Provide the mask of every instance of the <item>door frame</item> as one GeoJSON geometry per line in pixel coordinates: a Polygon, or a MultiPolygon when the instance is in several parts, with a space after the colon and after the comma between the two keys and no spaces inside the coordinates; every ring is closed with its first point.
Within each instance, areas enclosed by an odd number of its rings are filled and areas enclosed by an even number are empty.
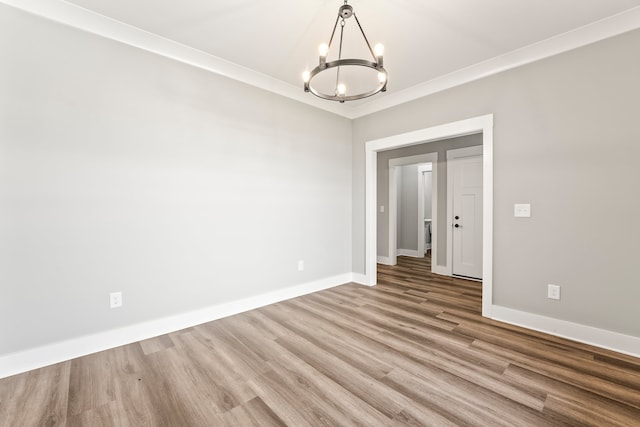
{"type": "Polygon", "coordinates": [[[493,145],[493,113],[414,131],[365,142],[365,284],[371,286],[377,285],[377,255],[376,251],[377,239],[377,153],[381,151],[432,142],[439,140],[478,133],[482,133],[483,167],[483,271],[482,294],[482,316],[491,317],[493,294],[493,145]]]}
{"type": "MultiPolygon", "coordinates": [[[[389,161],[389,176],[388,237],[388,265],[397,265],[397,185],[401,166],[426,163],[431,163],[433,176],[432,183],[432,207],[433,215],[432,220],[435,222],[437,218],[437,172],[438,152],[424,154],[391,159],[389,161]]],[[[436,264],[435,257],[432,261],[432,271],[438,273],[433,269],[436,264]]],[[[435,247],[432,242],[432,257],[435,251],[435,247]]],[[[424,220],[422,226],[422,232],[424,235],[424,220]]],[[[418,253],[420,247],[418,242],[418,253]]],[[[420,235],[417,240],[420,241],[420,235]]]]}
{"type": "MultiPolygon", "coordinates": [[[[464,148],[447,150],[446,152],[447,166],[447,213],[453,213],[453,177],[452,168],[449,167],[451,161],[468,157],[481,156],[483,155],[483,146],[473,146],[464,148]]],[[[447,275],[453,276],[453,222],[452,215],[447,215],[446,225],[447,224],[447,252],[446,256],[447,258],[446,267],[447,275]]],[[[484,240],[484,229],[483,231],[483,242],[484,240]]],[[[483,195],[483,204],[485,199],[483,195]]],[[[483,170],[484,168],[484,161],[483,163],[483,170]]]]}
{"type": "MultiPolygon", "coordinates": [[[[425,245],[425,237],[426,235],[424,218],[426,213],[424,208],[425,200],[424,194],[425,190],[425,173],[431,173],[431,211],[429,214],[433,231],[434,217],[434,212],[437,217],[437,204],[435,210],[433,205],[434,199],[434,188],[435,186],[436,193],[435,198],[437,203],[437,180],[435,185],[433,179],[435,175],[433,169],[435,163],[437,171],[437,160],[435,162],[426,163],[418,165],[418,197],[419,201],[418,206],[418,243],[417,248],[419,257],[424,257],[426,252],[425,245]]],[[[434,249],[433,242],[433,235],[432,238],[431,246],[432,252],[432,258],[434,249]]],[[[433,263],[432,265],[432,272],[433,270],[433,263]]]]}

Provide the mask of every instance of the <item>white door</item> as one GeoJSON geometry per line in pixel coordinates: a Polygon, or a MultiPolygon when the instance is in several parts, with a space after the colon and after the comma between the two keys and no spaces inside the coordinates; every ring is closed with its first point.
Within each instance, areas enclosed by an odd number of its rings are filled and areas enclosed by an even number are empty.
{"type": "Polygon", "coordinates": [[[453,179],[453,209],[452,270],[453,274],[482,280],[482,251],[483,209],[482,156],[474,156],[452,159],[449,163],[453,179]]]}

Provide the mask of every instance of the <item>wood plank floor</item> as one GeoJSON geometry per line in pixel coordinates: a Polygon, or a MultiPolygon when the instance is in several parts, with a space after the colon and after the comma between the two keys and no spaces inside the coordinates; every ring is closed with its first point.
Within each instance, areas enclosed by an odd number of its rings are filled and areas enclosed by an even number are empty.
{"type": "Polygon", "coordinates": [[[612,352],[481,318],[481,284],[431,274],[428,257],[422,260],[400,257],[397,267],[379,266],[379,286],[371,288],[352,283],[199,326],[0,380],[0,426],[219,426],[397,425],[544,426],[549,425],[640,426],[640,359],[612,352]]]}

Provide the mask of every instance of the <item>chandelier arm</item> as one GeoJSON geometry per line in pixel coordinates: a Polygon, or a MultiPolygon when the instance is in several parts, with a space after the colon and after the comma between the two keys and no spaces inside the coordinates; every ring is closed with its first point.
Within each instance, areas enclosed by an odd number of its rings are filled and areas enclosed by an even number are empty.
{"type": "Polygon", "coordinates": [[[376,56],[367,38],[361,25],[354,11],[353,15],[364,39],[371,54],[375,62],[377,60],[376,56]]]}
{"type": "Polygon", "coordinates": [[[330,49],[335,33],[338,23],[340,19],[340,15],[339,13],[337,17],[329,40],[327,52],[330,49]]]}
{"type": "MultiPolygon", "coordinates": [[[[338,61],[339,61],[343,58],[341,58],[343,42],[344,24],[344,18],[342,21],[343,25],[341,25],[340,41],[339,48],[338,61]]],[[[340,76],[340,70],[341,70],[340,66],[337,67],[336,78],[336,88],[335,86],[336,93],[338,92],[338,88],[340,76]]]]}

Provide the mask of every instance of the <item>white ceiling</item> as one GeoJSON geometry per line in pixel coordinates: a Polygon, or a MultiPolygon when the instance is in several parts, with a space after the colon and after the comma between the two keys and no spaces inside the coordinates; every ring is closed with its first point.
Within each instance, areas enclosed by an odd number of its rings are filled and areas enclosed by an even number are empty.
{"type": "MultiPolygon", "coordinates": [[[[640,0],[395,0],[349,0],[372,44],[382,42],[385,46],[385,66],[389,73],[388,92],[351,105],[372,112],[376,102],[382,107],[389,105],[394,96],[412,91],[418,93],[421,87],[473,69],[484,75],[511,67],[504,58],[510,59],[512,67],[545,56],[543,49],[552,54],[621,32],[640,27],[640,0]],[[552,45],[554,40],[563,42],[566,46],[552,45]],[[586,35],[584,42],[577,39],[582,35],[586,35]],[[491,70],[485,68],[492,62],[491,70]],[[531,59],[523,58],[532,53],[531,59]]],[[[292,86],[302,92],[301,72],[317,65],[317,46],[329,37],[341,0],[226,0],[34,0],[0,0],[23,9],[28,2],[34,5],[30,11],[56,19],[55,13],[50,12],[52,3],[72,4],[128,25],[196,49],[238,65],[243,73],[257,72],[276,82],[267,84],[275,91],[292,86]]],[[[83,28],[91,31],[90,24],[85,24],[83,28]]],[[[347,25],[356,25],[352,18],[347,25]]]]}

